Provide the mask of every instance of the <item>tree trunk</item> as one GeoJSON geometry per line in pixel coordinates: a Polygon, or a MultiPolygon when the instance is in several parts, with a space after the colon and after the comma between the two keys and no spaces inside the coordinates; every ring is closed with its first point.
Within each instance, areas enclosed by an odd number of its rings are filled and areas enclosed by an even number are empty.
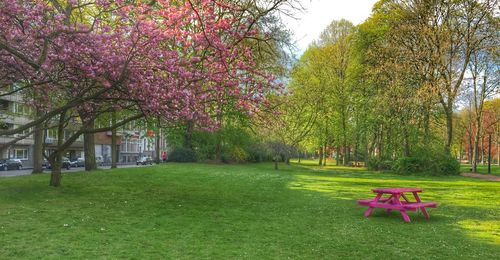
{"type": "Polygon", "coordinates": [[[319,152],[319,166],[322,166],[323,162],[323,148],[321,145],[319,152]]]}
{"type": "Polygon", "coordinates": [[[474,157],[473,156],[473,149],[472,132],[472,127],[469,133],[469,143],[468,156],[469,164],[473,165],[472,164],[473,160],[474,157]]]}
{"type": "Polygon", "coordinates": [[[59,187],[61,183],[62,176],[61,171],[62,157],[60,153],[59,152],[55,152],[56,154],[53,160],[51,162],[50,160],[51,166],[51,175],[49,185],[55,187],[59,187]]]}
{"type": "Polygon", "coordinates": [[[380,131],[378,145],[378,151],[379,155],[378,153],[379,160],[382,160],[383,156],[383,147],[384,149],[383,143],[383,139],[384,141],[383,136],[384,136],[383,125],[380,126],[380,131]]]}
{"type": "MultiPolygon", "coordinates": [[[[87,171],[91,171],[97,169],[95,151],[95,143],[94,134],[92,133],[85,133],[84,136],[84,148],[85,166],[85,170],[87,171]]],[[[88,123],[87,127],[88,131],[94,129],[95,120],[93,118],[92,121],[88,123]]]]}
{"type": "MultiPolygon", "coordinates": [[[[111,168],[117,168],[117,129],[115,128],[114,127],[111,131],[111,168]]],[[[114,126],[116,123],[116,113],[117,112],[113,111],[112,116],[112,125],[114,126]]]]}
{"type": "Polygon", "coordinates": [[[346,161],[346,165],[349,164],[350,160],[351,162],[351,147],[349,146],[347,146],[347,152],[346,157],[347,157],[346,161]]]}
{"type": "Polygon", "coordinates": [[[447,138],[445,146],[445,149],[446,153],[450,154],[451,152],[451,147],[453,139],[453,110],[451,105],[449,105],[449,106],[445,114],[446,114],[447,132],[447,138]]]}
{"type": "Polygon", "coordinates": [[[339,166],[340,156],[340,148],[341,147],[337,146],[336,151],[336,166],[339,166]]]}
{"type": "Polygon", "coordinates": [[[298,154],[298,162],[300,165],[301,161],[301,151],[299,151],[298,154]]]}
{"type": "Polygon", "coordinates": [[[160,117],[158,117],[157,120],[157,131],[155,137],[155,158],[156,164],[160,164],[161,160],[160,155],[160,141],[161,141],[160,137],[161,133],[160,124],[160,117]]]}
{"type": "Polygon", "coordinates": [[[472,156],[472,172],[475,173],[477,172],[477,164],[479,157],[478,159],[479,139],[479,133],[477,133],[474,139],[473,149],[472,156]]]}
{"type": "Polygon", "coordinates": [[[460,141],[459,146],[459,163],[461,163],[463,154],[462,148],[463,150],[463,143],[464,142],[460,141]]]}
{"type": "Polygon", "coordinates": [[[326,142],[323,146],[323,166],[326,166],[327,156],[327,147],[326,142]]]}
{"type": "Polygon", "coordinates": [[[499,167],[500,165],[500,141],[497,140],[497,161],[499,167]]]}
{"type": "Polygon", "coordinates": [[[354,161],[358,161],[359,155],[358,153],[359,139],[357,136],[356,139],[354,146],[353,157],[354,157],[353,159],[354,161]]]}
{"type": "Polygon", "coordinates": [[[485,135],[481,136],[481,162],[482,165],[485,165],[485,156],[484,141],[484,136],[485,135]]]}
{"type": "Polygon", "coordinates": [[[64,128],[65,128],[64,124],[66,115],[66,110],[60,114],[58,127],[57,132],[57,150],[53,154],[49,156],[49,160],[51,164],[51,176],[50,180],[49,185],[55,187],[59,187],[61,183],[62,173],[61,175],[62,159],[62,155],[64,151],[60,149],[64,141],[64,128]]]}
{"type": "Polygon", "coordinates": [[[274,169],[277,170],[278,170],[278,161],[279,155],[275,155],[274,160],[274,169]]]}
{"type": "Polygon", "coordinates": [[[488,174],[491,174],[491,143],[492,145],[491,138],[491,133],[489,134],[488,147],[488,174]]]}
{"type": "MultiPolygon", "coordinates": [[[[41,173],[43,172],[43,156],[44,150],[43,152],[44,140],[44,129],[43,124],[37,124],[34,128],[34,134],[33,138],[34,138],[33,160],[33,169],[32,174],[41,173]]],[[[41,115],[41,111],[37,109],[36,115],[37,117],[41,115]]]]}

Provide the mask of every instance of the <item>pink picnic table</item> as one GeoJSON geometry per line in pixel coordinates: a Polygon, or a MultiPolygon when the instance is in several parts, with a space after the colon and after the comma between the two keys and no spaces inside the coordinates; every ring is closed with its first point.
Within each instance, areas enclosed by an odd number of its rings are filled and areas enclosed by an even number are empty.
{"type": "Polygon", "coordinates": [[[370,216],[374,208],[385,208],[389,214],[393,210],[399,210],[405,222],[410,222],[410,219],[406,211],[417,211],[417,209],[420,209],[424,216],[429,220],[429,215],[425,207],[430,207],[434,208],[438,206],[436,202],[422,202],[418,194],[418,193],[423,191],[423,189],[417,188],[379,188],[371,190],[375,193],[378,193],[374,199],[370,199],[358,200],[358,203],[363,206],[369,206],[364,215],[366,217],[370,216]],[[415,200],[415,202],[410,201],[404,193],[412,193],[415,200]],[[385,194],[390,197],[383,198],[385,194]]]}

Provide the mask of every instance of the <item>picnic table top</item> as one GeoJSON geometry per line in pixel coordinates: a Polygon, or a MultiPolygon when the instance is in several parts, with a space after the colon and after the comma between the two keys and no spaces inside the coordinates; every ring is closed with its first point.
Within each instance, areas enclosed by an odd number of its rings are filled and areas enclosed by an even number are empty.
{"type": "Polygon", "coordinates": [[[377,188],[372,190],[373,192],[380,193],[399,194],[406,192],[421,192],[424,190],[420,188],[377,188]]]}

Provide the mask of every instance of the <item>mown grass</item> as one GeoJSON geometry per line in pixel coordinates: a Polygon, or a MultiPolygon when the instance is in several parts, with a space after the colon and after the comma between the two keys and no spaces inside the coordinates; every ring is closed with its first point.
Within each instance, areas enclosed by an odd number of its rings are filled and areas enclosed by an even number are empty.
{"type": "Polygon", "coordinates": [[[355,259],[378,258],[405,258],[412,259],[445,258],[461,259],[474,258],[494,259],[500,255],[500,216],[499,183],[461,177],[436,177],[402,176],[369,172],[361,168],[342,168],[305,165],[280,166],[281,170],[275,171],[272,164],[226,165],[186,164],[168,164],[159,166],[64,174],[62,187],[56,188],[48,187],[48,174],[5,178],[0,178],[0,259],[72,258],[101,259],[114,258],[151,259],[165,258],[180,259],[317,259],[348,258],[355,259]],[[371,189],[375,187],[397,187],[423,187],[422,199],[440,202],[439,208],[430,210],[431,219],[427,220],[419,214],[410,213],[412,223],[405,223],[397,212],[388,215],[382,210],[375,210],[371,218],[363,218],[364,207],[357,206],[355,200],[372,197],[371,189]]]}
{"type": "MultiPolygon", "coordinates": [[[[478,164],[477,169],[477,173],[486,174],[488,174],[488,166],[487,164],[483,165],[484,164],[478,164]]],[[[491,172],[490,174],[496,175],[500,175],[500,166],[497,164],[491,164],[491,172]]],[[[469,164],[462,164],[460,170],[461,173],[467,172],[471,172],[472,170],[472,166],[469,164]]]]}

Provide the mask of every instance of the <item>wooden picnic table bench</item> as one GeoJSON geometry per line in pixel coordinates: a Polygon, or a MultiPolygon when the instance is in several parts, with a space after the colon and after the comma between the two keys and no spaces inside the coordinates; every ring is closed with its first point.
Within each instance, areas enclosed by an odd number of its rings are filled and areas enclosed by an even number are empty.
{"type": "Polygon", "coordinates": [[[383,208],[390,212],[393,210],[399,210],[405,222],[410,222],[410,219],[406,211],[416,211],[420,209],[424,216],[428,219],[430,217],[425,207],[437,208],[437,202],[422,202],[418,194],[418,193],[424,191],[419,188],[379,188],[371,190],[378,195],[373,199],[368,199],[358,200],[357,203],[363,206],[369,206],[365,213],[365,217],[369,217],[371,214],[374,208],[383,208]],[[415,202],[410,201],[404,193],[409,193],[410,191],[415,199],[415,202]],[[389,194],[389,197],[383,198],[381,197],[385,194],[389,194]]]}

